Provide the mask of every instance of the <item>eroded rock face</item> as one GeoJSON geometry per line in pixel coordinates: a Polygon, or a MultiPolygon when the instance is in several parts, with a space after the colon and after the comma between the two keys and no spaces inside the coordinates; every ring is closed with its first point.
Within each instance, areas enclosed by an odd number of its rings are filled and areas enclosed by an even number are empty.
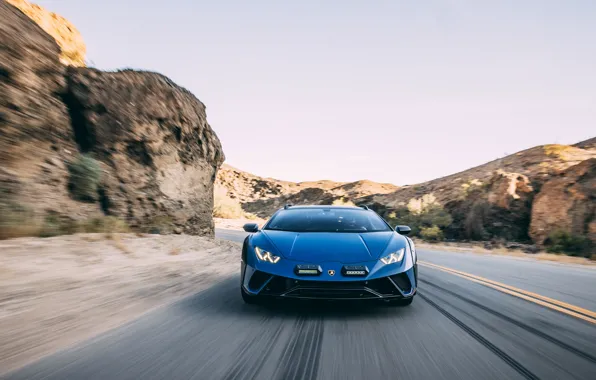
{"type": "Polygon", "coordinates": [[[596,159],[593,158],[571,167],[564,171],[554,178],[544,184],[533,203],[530,230],[530,235],[536,243],[543,244],[551,233],[557,230],[561,230],[577,236],[586,236],[596,245],[596,159]]]}
{"type": "Polygon", "coordinates": [[[211,214],[213,206],[213,184],[217,170],[225,158],[220,142],[206,120],[205,106],[188,91],[178,86],[164,76],[156,73],[127,70],[118,72],[102,72],[94,69],[70,68],[68,72],[68,94],[65,98],[72,118],[75,138],[81,152],[91,154],[105,165],[105,174],[101,189],[101,206],[104,213],[121,217],[136,225],[141,225],[157,218],[170,219],[172,225],[183,228],[185,232],[195,234],[211,234],[213,230],[211,214]]]}
{"type": "Polygon", "coordinates": [[[4,1],[0,1],[0,182],[0,202],[3,206],[2,212],[6,214],[16,206],[25,205],[27,209],[38,210],[45,208],[71,209],[78,210],[76,203],[69,198],[66,186],[67,171],[64,162],[69,160],[76,151],[67,110],[59,95],[66,91],[65,68],[59,61],[60,49],[54,40],[20,11],[4,1]]]}
{"type": "Polygon", "coordinates": [[[526,175],[498,170],[480,186],[473,186],[469,188],[465,196],[446,202],[445,206],[453,217],[453,222],[447,229],[448,236],[459,239],[485,240],[492,238],[499,238],[507,240],[522,241],[530,240],[527,233],[530,220],[531,203],[534,195],[534,190],[526,175]]]}
{"type": "MultiPolygon", "coordinates": [[[[189,92],[157,73],[127,71],[106,73],[97,70],[64,66],[60,61],[61,50],[52,37],[18,9],[0,0],[0,228],[5,231],[27,225],[27,231],[16,231],[12,236],[40,233],[34,225],[47,223],[48,215],[54,219],[82,221],[107,215],[119,216],[134,227],[156,227],[161,232],[182,232],[207,235],[212,234],[213,181],[224,158],[220,142],[206,120],[205,106],[189,92]],[[75,198],[69,188],[69,163],[75,162],[82,153],[96,160],[102,177],[96,193],[82,201],[75,198]]],[[[8,232],[0,237],[12,237],[8,232]]]]}
{"type": "Polygon", "coordinates": [[[18,8],[37,24],[56,41],[60,48],[60,60],[63,64],[75,66],[85,66],[86,47],[81,35],[74,25],[61,16],[47,10],[35,4],[32,4],[25,0],[5,0],[9,3],[18,8]]]}

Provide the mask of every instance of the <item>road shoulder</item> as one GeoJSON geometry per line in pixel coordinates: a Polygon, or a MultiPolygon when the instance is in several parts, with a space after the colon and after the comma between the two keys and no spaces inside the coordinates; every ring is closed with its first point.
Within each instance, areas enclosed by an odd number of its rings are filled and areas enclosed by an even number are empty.
{"type": "Polygon", "coordinates": [[[37,238],[24,238],[0,241],[0,272],[0,366],[2,372],[12,370],[46,355],[116,327],[153,309],[175,301],[206,288],[235,272],[237,268],[239,245],[232,242],[185,235],[151,235],[119,234],[108,236],[101,234],[79,234],[45,239],[37,238]]]}

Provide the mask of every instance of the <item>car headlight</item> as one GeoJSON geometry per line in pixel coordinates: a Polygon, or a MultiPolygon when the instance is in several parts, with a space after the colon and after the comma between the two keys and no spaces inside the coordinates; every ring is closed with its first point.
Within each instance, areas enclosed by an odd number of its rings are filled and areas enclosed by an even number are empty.
{"type": "Polygon", "coordinates": [[[259,247],[255,247],[255,251],[257,258],[261,261],[269,262],[275,265],[278,261],[279,263],[280,257],[276,256],[267,251],[263,250],[259,247]]]}
{"type": "Polygon", "coordinates": [[[403,258],[405,252],[405,248],[403,248],[393,253],[380,259],[382,263],[386,265],[389,264],[400,262],[403,258]]]}

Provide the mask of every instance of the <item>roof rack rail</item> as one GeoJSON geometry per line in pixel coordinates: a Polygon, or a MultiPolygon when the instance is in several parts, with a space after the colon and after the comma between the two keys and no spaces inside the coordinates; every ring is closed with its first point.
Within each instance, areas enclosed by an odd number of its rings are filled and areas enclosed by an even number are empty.
{"type": "Polygon", "coordinates": [[[284,209],[287,209],[293,206],[292,204],[285,204],[284,207],[284,209]]]}
{"type": "Polygon", "coordinates": [[[370,210],[370,208],[366,205],[362,205],[361,207],[365,210],[370,210]]]}

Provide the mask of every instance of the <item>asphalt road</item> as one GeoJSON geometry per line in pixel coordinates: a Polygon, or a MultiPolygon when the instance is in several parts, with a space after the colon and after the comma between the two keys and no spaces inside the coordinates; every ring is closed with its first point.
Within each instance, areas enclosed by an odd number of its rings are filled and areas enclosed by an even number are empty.
{"type": "MultiPolygon", "coordinates": [[[[7,376],[9,379],[354,379],[596,379],[596,270],[591,268],[484,255],[420,251],[419,294],[411,306],[402,308],[381,305],[301,302],[268,306],[244,305],[239,296],[239,277],[229,278],[205,291],[154,312],[85,343],[43,359],[7,376]]],[[[245,235],[241,232],[219,230],[220,237],[238,241],[245,235]]]]}

